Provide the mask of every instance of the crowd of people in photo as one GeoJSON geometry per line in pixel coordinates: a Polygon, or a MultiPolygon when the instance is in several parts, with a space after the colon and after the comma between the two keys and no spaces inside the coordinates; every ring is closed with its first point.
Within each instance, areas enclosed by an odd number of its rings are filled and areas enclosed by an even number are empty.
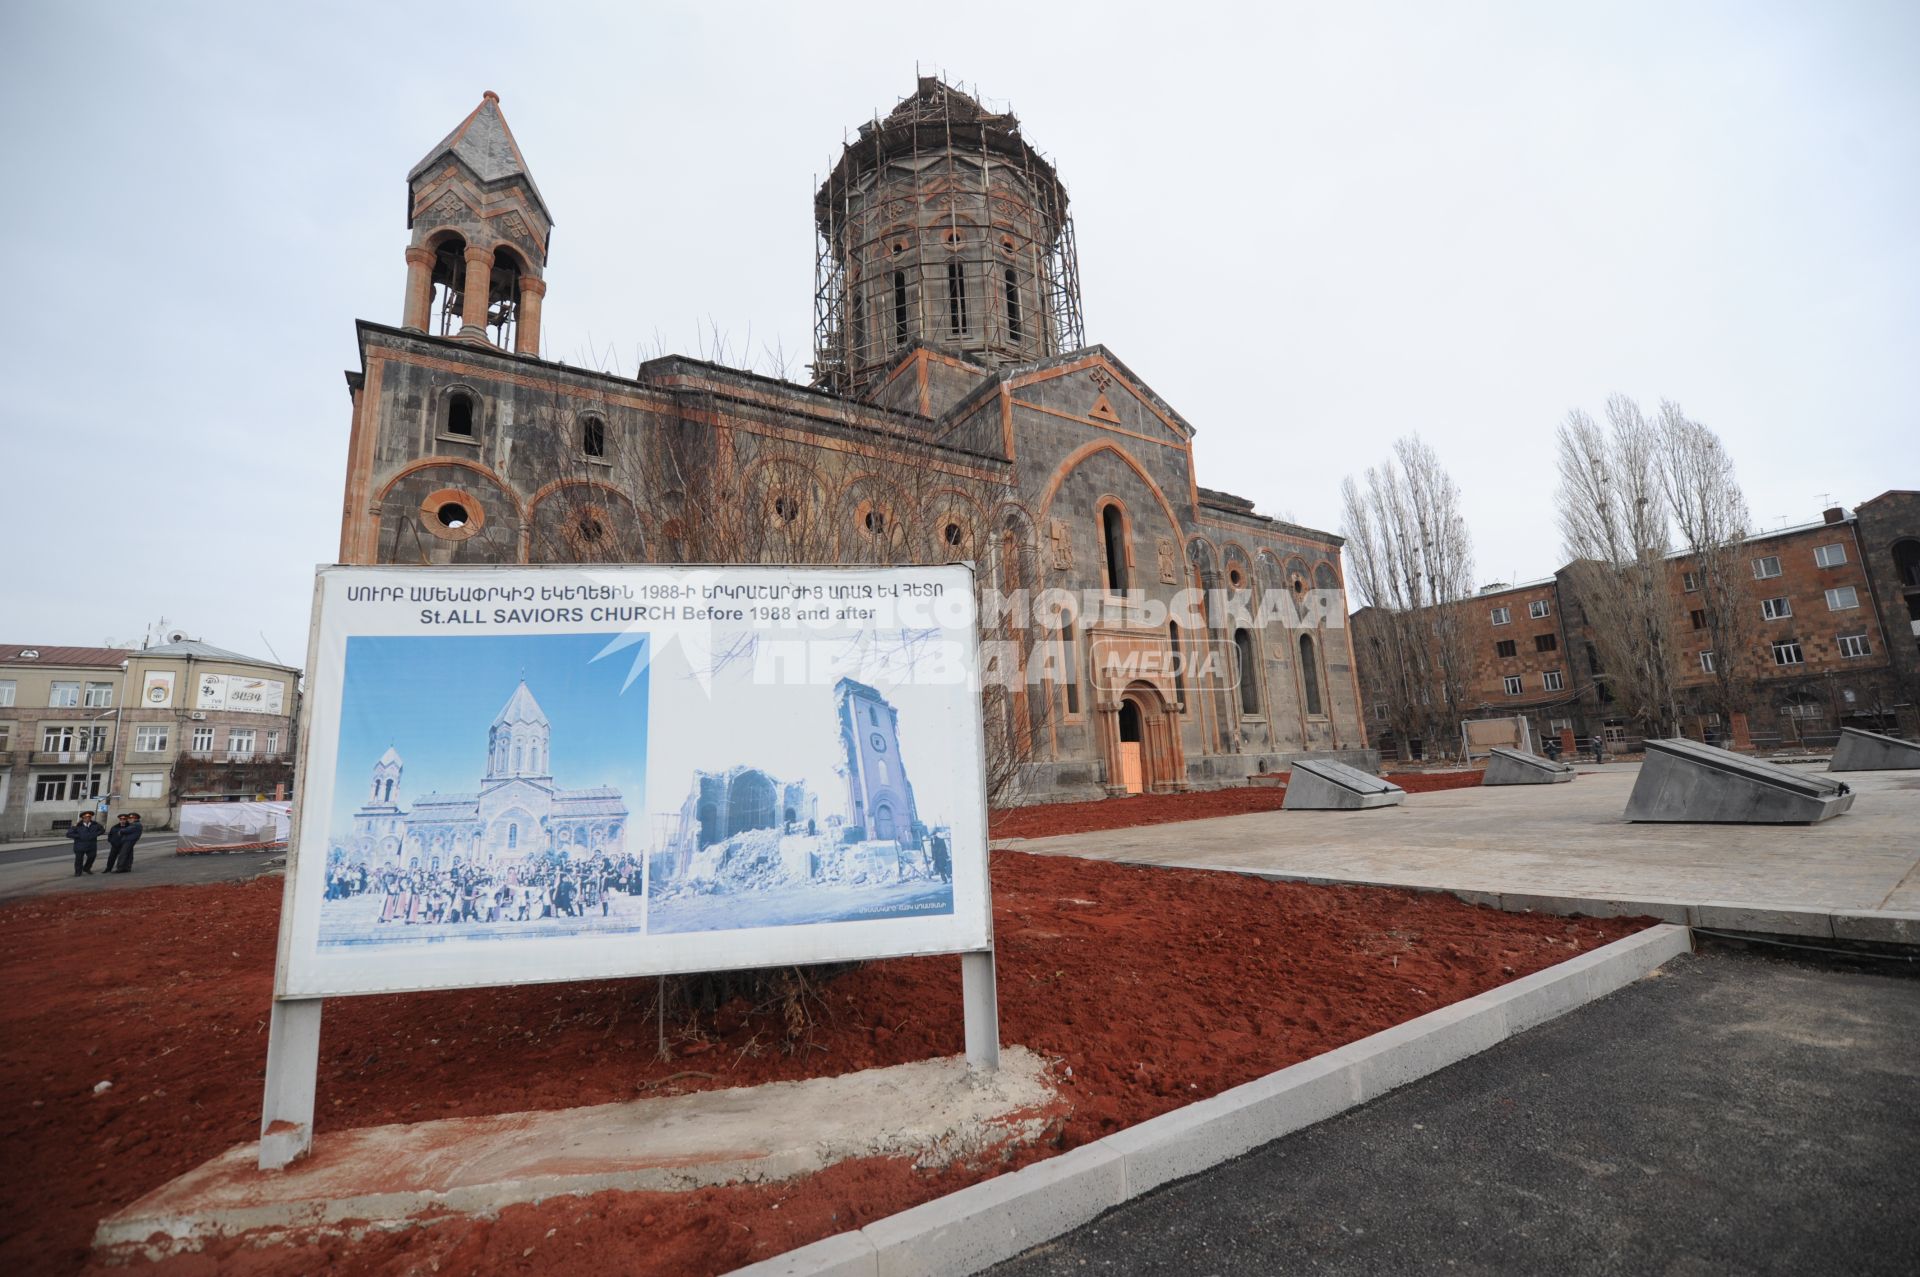
{"type": "Polygon", "coordinates": [[[637,897],[644,892],[642,862],[630,854],[609,855],[601,853],[577,860],[560,853],[544,852],[498,869],[476,863],[455,862],[449,866],[374,867],[337,863],[331,868],[325,895],[328,900],[345,900],[372,894],[383,897],[377,921],[401,926],[515,922],[609,916],[615,893],[637,897]]]}

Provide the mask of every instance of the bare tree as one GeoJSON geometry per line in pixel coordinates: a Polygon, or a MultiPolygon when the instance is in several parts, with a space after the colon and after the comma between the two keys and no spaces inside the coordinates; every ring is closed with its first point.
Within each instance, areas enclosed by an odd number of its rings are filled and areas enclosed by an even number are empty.
{"type": "Polygon", "coordinates": [[[1364,489],[1352,476],[1343,481],[1348,579],[1371,612],[1356,638],[1371,649],[1372,665],[1380,674],[1373,693],[1399,741],[1421,740],[1448,753],[1466,711],[1471,663],[1466,641],[1464,601],[1472,591],[1472,547],[1455,484],[1432,449],[1415,435],[1396,441],[1393,461],[1367,470],[1364,489]]]}
{"type": "Polygon", "coordinates": [[[1663,490],[1696,584],[1699,606],[1714,656],[1712,708],[1725,715],[1744,710],[1751,681],[1748,657],[1759,630],[1747,594],[1745,556],[1741,548],[1750,531],[1749,513],[1731,461],[1718,436],[1705,425],[1687,418],[1676,402],[1662,401],[1659,422],[1663,490]]]}
{"type": "Polygon", "coordinates": [[[1571,584],[1586,617],[1599,668],[1594,672],[1604,703],[1609,701],[1645,734],[1668,734],[1676,717],[1672,609],[1668,587],[1669,531],[1659,433],[1632,400],[1617,394],[1608,400],[1606,430],[1583,411],[1573,410],[1558,431],[1559,513],[1571,584]]]}

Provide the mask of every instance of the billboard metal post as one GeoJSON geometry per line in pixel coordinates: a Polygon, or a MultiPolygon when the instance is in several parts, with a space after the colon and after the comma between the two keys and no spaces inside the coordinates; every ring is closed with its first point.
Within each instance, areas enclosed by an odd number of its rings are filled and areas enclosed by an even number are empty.
{"type": "Polygon", "coordinates": [[[303,1157],[311,1149],[317,1082],[322,1002],[320,998],[292,999],[276,997],[271,1006],[264,1100],[260,1128],[259,1165],[262,1170],[278,1170],[303,1157]]]}
{"type": "Polygon", "coordinates": [[[963,1006],[966,1057],[970,1070],[990,1073],[999,1067],[999,1042],[994,950],[962,953],[963,1006]]]}

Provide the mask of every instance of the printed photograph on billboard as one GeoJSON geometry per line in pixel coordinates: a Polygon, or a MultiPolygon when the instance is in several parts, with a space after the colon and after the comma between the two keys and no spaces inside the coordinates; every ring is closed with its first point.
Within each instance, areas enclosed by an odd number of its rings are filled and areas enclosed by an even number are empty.
{"type": "Polygon", "coordinates": [[[970,568],[325,568],[320,575],[278,986],[289,997],[722,969],[982,949],[990,942],[977,638],[970,568]]]}
{"type": "Polygon", "coordinates": [[[337,780],[327,820],[327,888],[321,909],[320,944],[401,947],[445,939],[635,931],[644,928],[644,876],[626,796],[642,792],[646,775],[647,681],[626,682],[628,663],[596,660],[617,634],[348,637],[335,777],[365,776],[361,791],[337,780]]]}

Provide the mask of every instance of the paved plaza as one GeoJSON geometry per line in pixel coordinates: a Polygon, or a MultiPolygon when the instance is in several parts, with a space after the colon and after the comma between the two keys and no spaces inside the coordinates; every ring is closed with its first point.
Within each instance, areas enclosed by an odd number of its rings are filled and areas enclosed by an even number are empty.
{"type": "Polygon", "coordinates": [[[1639,765],[1582,766],[1572,784],[1476,788],[1409,794],[1401,806],[1362,811],[1279,811],[1045,838],[996,841],[995,845],[1030,852],[1172,866],[1237,870],[1305,880],[1393,885],[1502,896],[1523,895],[1623,902],[1733,902],[1798,910],[1920,912],[1920,776],[1910,771],[1837,774],[1859,794],[1851,810],[1837,818],[1807,826],[1632,824],[1621,819],[1639,765]]]}
{"type": "Polygon", "coordinates": [[[106,875],[104,867],[108,850],[103,840],[93,875],[76,878],[73,874],[73,856],[69,842],[16,843],[0,844],[0,900],[74,890],[117,891],[165,885],[187,885],[245,879],[282,866],[285,850],[214,854],[175,855],[175,834],[149,832],[137,846],[132,873],[106,875]]]}

